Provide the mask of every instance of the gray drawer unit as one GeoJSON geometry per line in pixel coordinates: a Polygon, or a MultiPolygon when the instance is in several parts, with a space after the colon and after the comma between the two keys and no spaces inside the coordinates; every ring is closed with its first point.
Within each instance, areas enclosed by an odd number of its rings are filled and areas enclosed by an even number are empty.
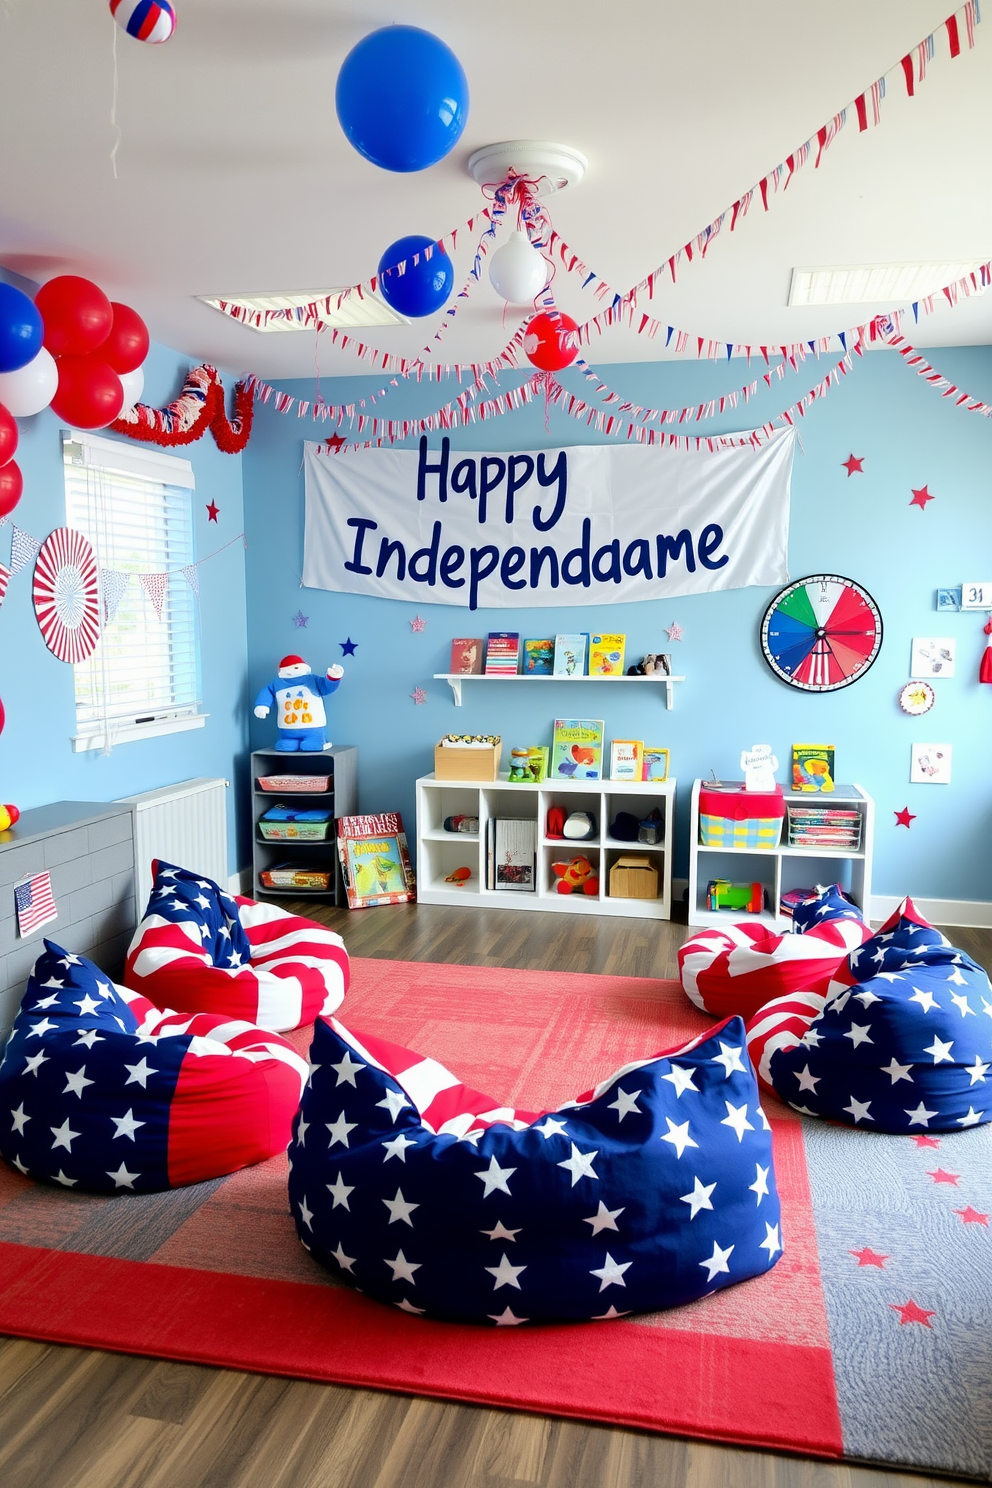
{"type": "Polygon", "coordinates": [[[0,1042],[16,1016],[28,974],[47,936],[74,953],[86,955],[111,977],[120,980],[127,947],[135,926],[134,819],[130,805],[67,801],[25,811],[15,826],[0,834],[0,1042]],[[18,938],[13,886],[25,877],[48,870],[59,917],[24,939],[18,938]]]}

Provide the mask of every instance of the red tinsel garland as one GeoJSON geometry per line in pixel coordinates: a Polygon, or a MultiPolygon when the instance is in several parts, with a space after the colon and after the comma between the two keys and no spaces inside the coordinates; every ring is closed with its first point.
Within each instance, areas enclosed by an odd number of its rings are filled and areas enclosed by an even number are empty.
{"type": "Polygon", "coordinates": [[[139,403],[109,426],[112,430],[136,440],[168,447],[187,445],[201,438],[209,428],[219,449],[230,454],[241,452],[247,444],[252,429],[254,394],[250,383],[240,382],[235,386],[233,418],[226,417],[223,386],[215,368],[204,364],[189,371],[179,397],[165,408],[157,409],[139,403]]]}

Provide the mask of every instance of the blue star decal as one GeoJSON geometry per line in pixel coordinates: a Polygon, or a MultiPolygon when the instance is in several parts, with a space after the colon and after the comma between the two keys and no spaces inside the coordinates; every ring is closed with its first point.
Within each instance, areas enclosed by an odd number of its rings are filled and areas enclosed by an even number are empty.
{"type": "Polygon", "coordinates": [[[343,656],[350,656],[355,654],[358,643],[353,642],[349,637],[343,642],[338,643],[341,647],[343,656]]]}

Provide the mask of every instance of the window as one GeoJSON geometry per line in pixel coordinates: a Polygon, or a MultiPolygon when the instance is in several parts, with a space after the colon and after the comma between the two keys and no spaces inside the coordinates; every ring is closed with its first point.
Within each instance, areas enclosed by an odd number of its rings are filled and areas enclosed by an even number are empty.
{"type": "Polygon", "coordinates": [[[203,726],[205,716],[199,710],[199,633],[191,494],[195,484],[190,461],[82,433],[63,432],[63,444],[67,526],[81,531],[97,553],[103,626],[100,639],[89,659],[74,666],[76,713],[75,750],[108,749],[117,742],[203,726]]]}

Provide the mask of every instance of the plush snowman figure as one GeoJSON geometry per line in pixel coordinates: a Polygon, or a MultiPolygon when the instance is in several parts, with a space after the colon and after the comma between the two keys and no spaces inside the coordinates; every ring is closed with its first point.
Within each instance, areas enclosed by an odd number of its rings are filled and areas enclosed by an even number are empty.
{"type": "Polygon", "coordinates": [[[277,711],[278,738],[275,748],[280,751],[317,752],[332,747],[326,736],[326,715],[323,698],[336,691],[344,674],[343,668],[338,664],[327,669],[326,677],[317,677],[306,662],[296,655],[288,655],[279,664],[277,677],[259,692],[254,708],[255,717],[265,719],[274,705],[277,711]]]}

